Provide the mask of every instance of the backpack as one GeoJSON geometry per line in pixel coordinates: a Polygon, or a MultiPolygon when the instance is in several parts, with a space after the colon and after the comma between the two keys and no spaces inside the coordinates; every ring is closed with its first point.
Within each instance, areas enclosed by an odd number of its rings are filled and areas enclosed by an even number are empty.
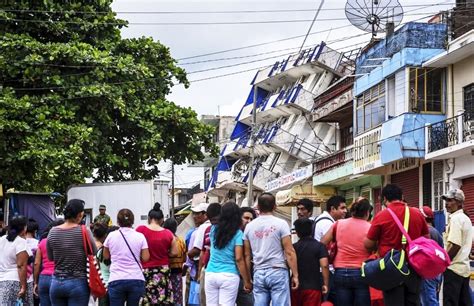
{"type": "Polygon", "coordinates": [[[331,218],[327,217],[322,217],[313,221],[312,230],[312,235],[313,239],[315,235],[316,224],[320,221],[325,220],[330,220],[333,224],[334,222],[331,218]]]}
{"type": "MultiPolygon", "coordinates": [[[[405,238],[406,236],[407,244],[406,252],[410,267],[420,276],[425,279],[431,279],[444,272],[451,263],[451,261],[446,251],[438,245],[436,241],[424,237],[420,237],[414,240],[412,240],[398,218],[392,210],[388,207],[388,212],[389,212],[402,233],[405,238]]],[[[405,209],[405,221],[410,215],[408,205],[405,209]]]]}

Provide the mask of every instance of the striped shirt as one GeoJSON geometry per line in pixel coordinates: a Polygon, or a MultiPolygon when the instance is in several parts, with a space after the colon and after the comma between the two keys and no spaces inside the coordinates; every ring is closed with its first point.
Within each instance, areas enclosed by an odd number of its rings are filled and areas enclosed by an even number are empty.
{"type": "MultiPolygon", "coordinates": [[[[78,226],[66,229],[57,227],[52,228],[47,239],[47,253],[49,260],[54,261],[55,267],[54,276],[58,277],[75,278],[86,278],[86,257],[84,249],[81,226],[78,226]]],[[[97,250],[92,235],[88,229],[89,236],[95,254],[97,250]]]]}

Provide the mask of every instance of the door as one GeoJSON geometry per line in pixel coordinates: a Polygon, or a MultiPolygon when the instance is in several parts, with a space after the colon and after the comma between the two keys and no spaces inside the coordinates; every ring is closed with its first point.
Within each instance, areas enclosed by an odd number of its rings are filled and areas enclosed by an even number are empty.
{"type": "Polygon", "coordinates": [[[410,170],[392,175],[391,178],[391,183],[395,184],[401,188],[403,192],[403,199],[407,202],[409,206],[415,207],[419,207],[419,168],[415,168],[410,170]]]}
{"type": "Polygon", "coordinates": [[[466,213],[467,213],[471,220],[471,222],[474,222],[474,177],[470,177],[462,180],[462,188],[460,188],[464,191],[465,197],[464,209],[466,213]]]}

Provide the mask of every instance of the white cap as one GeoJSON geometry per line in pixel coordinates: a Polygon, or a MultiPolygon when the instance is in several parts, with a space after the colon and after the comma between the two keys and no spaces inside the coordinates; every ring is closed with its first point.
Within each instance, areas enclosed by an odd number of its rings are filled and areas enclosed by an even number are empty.
{"type": "Polygon", "coordinates": [[[191,210],[194,212],[206,212],[209,205],[210,204],[206,203],[202,202],[204,203],[200,203],[193,207],[191,207],[191,210]]]}

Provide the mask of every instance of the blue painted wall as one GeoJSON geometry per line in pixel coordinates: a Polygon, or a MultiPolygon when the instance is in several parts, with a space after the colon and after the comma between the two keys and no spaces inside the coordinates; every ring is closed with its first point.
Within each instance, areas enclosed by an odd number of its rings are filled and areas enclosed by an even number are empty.
{"type": "Polygon", "coordinates": [[[424,127],[426,123],[433,123],[441,121],[445,119],[444,115],[421,114],[413,113],[406,113],[387,121],[382,124],[381,141],[381,159],[383,164],[387,164],[400,159],[409,158],[423,158],[425,154],[425,136],[424,127]]]}
{"type": "Polygon", "coordinates": [[[356,96],[380,82],[390,75],[403,68],[410,66],[412,67],[421,66],[423,62],[445,51],[445,47],[447,38],[447,26],[443,24],[413,23],[408,23],[397,31],[392,36],[377,43],[357,58],[356,63],[356,74],[365,74],[357,79],[354,86],[354,92],[356,96]],[[390,58],[385,60],[372,60],[379,58],[390,58]]]}
{"type": "Polygon", "coordinates": [[[392,57],[395,54],[406,48],[433,49],[444,49],[447,41],[447,24],[422,23],[410,22],[405,25],[395,32],[392,36],[387,39],[383,39],[358,57],[356,61],[356,74],[370,72],[374,68],[364,68],[361,66],[370,65],[377,65],[383,61],[379,61],[369,60],[368,59],[392,57]]]}

